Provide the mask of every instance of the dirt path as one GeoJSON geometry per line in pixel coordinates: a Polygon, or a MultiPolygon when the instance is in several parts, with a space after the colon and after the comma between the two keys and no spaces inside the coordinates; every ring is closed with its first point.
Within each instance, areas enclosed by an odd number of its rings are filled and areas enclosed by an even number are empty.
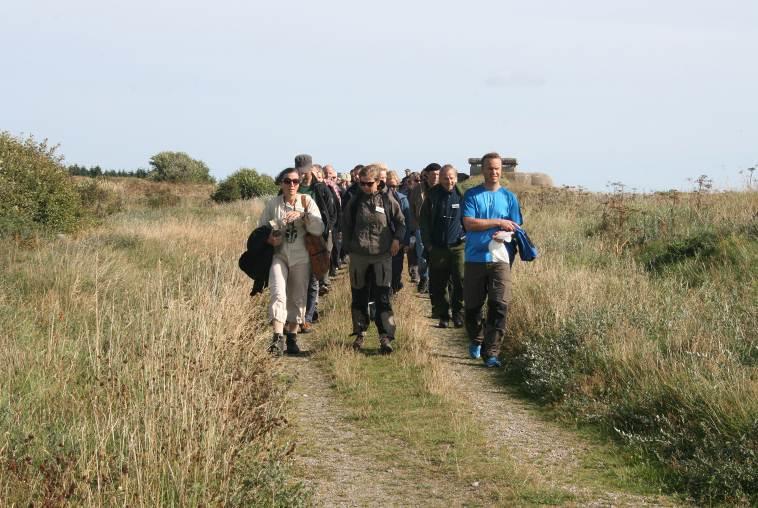
{"type": "MultiPolygon", "coordinates": [[[[425,478],[419,483],[419,472],[402,469],[418,462],[413,451],[401,441],[384,436],[378,447],[376,432],[367,433],[349,419],[349,413],[341,404],[330,379],[319,365],[318,350],[311,355],[283,359],[294,378],[288,394],[291,403],[293,428],[298,443],[296,463],[297,474],[314,493],[314,503],[319,506],[447,506],[480,505],[482,501],[474,496],[472,487],[454,478],[425,478]]],[[[673,500],[660,496],[640,496],[616,491],[601,480],[606,466],[596,448],[600,446],[588,442],[575,433],[541,417],[532,404],[518,397],[496,378],[502,374],[484,368],[480,361],[468,359],[465,334],[462,329],[437,329],[435,320],[425,319],[432,335],[435,358],[442,363],[460,391],[459,397],[468,402],[473,416],[491,436],[494,456],[505,449],[529,478],[541,485],[572,493],[574,499],[565,504],[577,506],[674,506],[673,500]]],[[[410,298],[417,316],[429,315],[428,299],[410,298]]],[[[300,336],[305,348],[319,341],[313,336],[300,336]]]]}
{"type": "MultiPolygon", "coordinates": [[[[312,357],[285,358],[292,364],[295,379],[289,394],[295,414],[293,422],[300,446],[297,453],[296,466],[305,484],[313,490],[315,505],[320,506],[440,506],[452,502],[456,506],[464,503],[444,479],[433,479],[423,484],[416,483],[417,475],[398,466],[409,461],[395,455],[396,460],[379,459],[372,451],[377,447],[374,436],[369,436],[349,421],[346,412],[336,399],[331,383],[312,357]]],[[[407,448],[398,440],[393,450],[402,450],[407,448]]],[[[380,448],[386,448],[388,438],[384,438],[380,448]]]]}

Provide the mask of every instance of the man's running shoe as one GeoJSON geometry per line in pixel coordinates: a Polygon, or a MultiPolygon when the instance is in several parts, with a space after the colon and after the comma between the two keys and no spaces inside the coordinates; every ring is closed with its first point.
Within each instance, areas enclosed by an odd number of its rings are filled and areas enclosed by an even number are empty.
{"type": "Polygon", "coordinates": [[[490,356],[484,360],[484,363],[487,368],[498,368],[502,367],[502,365],[498,358],[495,356],[490,356]]]}
{"type": "Polygon", "coordinates": [[[479,359],[481,356],[481,344],[477,342],[471,342],[468,349],[470,358],[475,359],[479,359]]]}

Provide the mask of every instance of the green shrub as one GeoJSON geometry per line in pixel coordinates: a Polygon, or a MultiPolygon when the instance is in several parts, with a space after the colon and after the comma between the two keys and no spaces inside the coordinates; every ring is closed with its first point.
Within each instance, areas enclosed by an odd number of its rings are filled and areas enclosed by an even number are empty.
{"type": "Polygon", "coordinates": [[[27,236],[38,233],[71,232],[79,227],[84,214],[79,194],[71,178],[62,164],[62,157],[55,155],[56,147],[49,147],[46,141],[38,142],[32,137],[22,139],[16,138],[5,132],[0,132],[0,236],[16,235],[27,236]]]}
{"type": "Polygon", "coordinates": [[[226,202],[256,197],[276,194],[278,189],[273,179],[269,175],[259,174],[255,169],[242,168],[221,182],[210,198],[217,202],[226,202]]]}
{"type": "Polygon", "coordinates": [[[158,181],[177,182],[196,183],[213,182],[213,178],[209,174],[209,168],[203,161],[194,159],[184,152],[176,152],[164,151],[153,156],[150,160],[150,164],[153,168],[149,175],[154,180],[158,181]]]}

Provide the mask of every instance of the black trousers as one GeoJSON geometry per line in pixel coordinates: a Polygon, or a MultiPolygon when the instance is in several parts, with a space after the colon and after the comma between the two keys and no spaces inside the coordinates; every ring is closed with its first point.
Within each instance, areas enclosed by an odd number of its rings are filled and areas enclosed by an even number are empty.
{"type": "Polygon", "coordinates": [[[360,334],[365,333],[371,320],[368,307],[369,301],[373,301],[375,306],[374,319],[379,335],[394,338],[396,328],[390,299],[392,291],[390,286],[391,272],[391,261],[388,253],[382,260],[351,253],[350,259],[351,301],[351,314],[354,334],[360,334]]]}
{"type": "Polygon", "coordinates": [[[511,301],[511,272],[509,263],[475,263],[467,262],[464,266],[464,289],[465,327],[470,340],[474,342],[483,343],[483,355],[487,357],[499,355],[506,328],[508,306],[511,301]],[[487,304],[487,312],[486,319],[482,321],[482,309],[486,298],[487,304]]]}

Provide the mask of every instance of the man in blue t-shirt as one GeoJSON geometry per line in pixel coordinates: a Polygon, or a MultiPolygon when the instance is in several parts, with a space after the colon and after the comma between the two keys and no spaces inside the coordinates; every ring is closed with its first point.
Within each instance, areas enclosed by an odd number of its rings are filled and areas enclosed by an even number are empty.
{"type": "Polygon", "coordinates": [[[500,185],[502,162],[500,155],[494,152],[483,155],[482,164],[483,184],[469,189],[464,195],[462,215],[466,231],[464,277],[464,288],[465,326],[470,340],[469,353],[472,358],[482,358],[487,367],[500,367],[499,354],[505,330],[508,306],[511,300],[511,278],[510,265],[515,253],[514,242],[503,242],[503,234],[498,232],[512,232],[523,222],[518,201],[514,194],[500,185]],[[486,298],[488,307],[486,319],[482,322],[482,309],[486,298]]]}

